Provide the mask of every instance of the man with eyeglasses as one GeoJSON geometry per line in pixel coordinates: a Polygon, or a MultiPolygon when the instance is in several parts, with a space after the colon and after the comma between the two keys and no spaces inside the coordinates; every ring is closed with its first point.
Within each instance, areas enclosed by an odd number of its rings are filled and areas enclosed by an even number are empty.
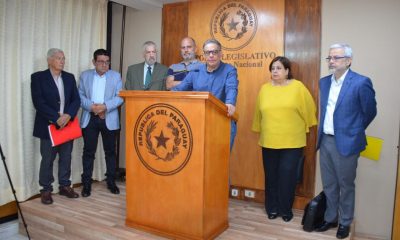
{"type": "Polygon", "coordinates": [[[335,227],[339,226],[336,237],[340,239],[346,238],[349,234],[351,224],[354,216],[355,198],[355,182],[357,165],[360,152],[364,150],[367,144],[365,130],[375,117],[377,113],[375,94],[371,80],[367,77],[352,71],[350,68],[353,56],[351,47],[347,44],[333,44],[329,50],[329,56],[326,58],[331,75],[325,77],[320,80],[320,121],[318,132],[318,140],[317,147],[320,151],[320,167],[323,186],[323,189],[327,198],[327,207],[322,225],[317,228],[316,231],[323,232],[335,227]]]}
{"type": "MultiPolygon", "coordinates": [[[[224,102],[227,107],[227,115],[230,116],[234,115],[236,108],[235,109],[238,91],[238,78],[236,68],[229,64],[221,62],[222,54],[221,50],[222,46],[216,39],[208,39],[203,45],[203,52],[205,57],[206,63],[201,65],[197,71],[191,71],[180,84],[171,89],[174,91],[208,91],[223,102],[224,102]]],[[[230,148],[232,148],[236,132],[236,124],[233,120],[231,123],[230,148]]]]}
{"type": "Polygon", "coordinates": [[[168,68],[164,65],[157,62],[157,48],[156,44],[152,41],[146,41],[143,45],[143,52],[144,62],[132,65],[128,67],[127,75],[126,76],[125,89],[130,90],[146,90],[157,91],[166,90],[165,79],[167,76],[168,68]]]}
{"type": "Polygon", "coordinates": [[[119,120],[118,107],[123,103],[123,99],[117,95],[122,88],[122,81],[119,73],[110,69],[110,53],[104,49],[99,49],[94,52],[92,61],[95,69],[86,70],[80,75],[79,92],[82,109],[81,124],[84,142],[83,156],[82,157],[83,171],[81,178],[83,187],[81,193],[82,197],[89,197],[91,194],[91,187],[93,168],[99,133],[101,133],[106,164],[106,178],[107,186],[111,193],[116,194],[120,192],[115,182],[116,168],[116,133],[120,127],[119,120]]]}
{"type": "Polygon", "coordinates": [[[201,62],[196,59],[196,44],[194,39],[190,37],[186,37],[182,39],[180,47],[180,53],[183,60],[179,63],[173,64],[169,67],[168,72],[168,76],[166,80],[166,87],[168,90],[177,85],[183,80],[190,71],[194,71],[198,70],[198,69],[201,64],[201,62]]]}

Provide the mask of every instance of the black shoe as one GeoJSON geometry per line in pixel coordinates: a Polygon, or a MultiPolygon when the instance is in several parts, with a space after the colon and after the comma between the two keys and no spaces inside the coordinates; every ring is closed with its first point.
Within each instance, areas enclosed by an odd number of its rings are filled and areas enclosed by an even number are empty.
{"type": "Polygon", "coordinates": [[[292,220],[293,216],[293,214],[289,215],[283,215],[282,218],[285,222],[288,222],[292,220]]]}
{"type": "Polygon", "coordinates": [[[111,193],[115,194],[119,194],[120,192],[119,188],[117,187],[115,183],[111,183],[113,184],[108,184],[108,189],[109,189],[111,193]]]}
{"type": "Polygon", "coordinates": [[[268,217],[268,219],[276,219],[278,217],[278,213],[267,213],[268,217]]]}
{"type": "Polygon", "coordinates": [[[338,226],[338,222],[334,222],[332,223],[325,221],[324,222],[314,230],[317,232],[324,232],[330,229],[330,228],[334,228],[338,226]]]}
{"type": "Polygon", "coordinates": [[[339,239],[343,239],[349,236],[350,226],[345,226],[341,224],[339,224],[339,227],[337,231],[336,237],[339,239]]]}
{"type": "Polygon", "coordinates": [[[91,194],[91,186],[89,185],[84,185],[81,192],[81,196],[84,197],[89,197],[91,194]]]}

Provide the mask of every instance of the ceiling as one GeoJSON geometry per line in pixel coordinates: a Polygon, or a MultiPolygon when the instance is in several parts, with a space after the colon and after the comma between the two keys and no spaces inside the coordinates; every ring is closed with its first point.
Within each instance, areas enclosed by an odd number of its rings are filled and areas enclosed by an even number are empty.
{"type": "Polygon", "coordinates": [[[126,6],[139,10],[148,10],[158,8],[162,8],[164,4],[166,4],[178,2],[185,2],[188,0],[111,0],[113,1],[126,6]]]}

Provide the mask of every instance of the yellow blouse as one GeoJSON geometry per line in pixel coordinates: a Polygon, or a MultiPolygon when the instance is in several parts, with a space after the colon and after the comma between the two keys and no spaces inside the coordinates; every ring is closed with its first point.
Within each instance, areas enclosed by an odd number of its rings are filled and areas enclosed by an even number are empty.
{"type": "Polygon", "coordinates": [[[275,86],[268,82],[262,86],[258,94],[252,127],[252,130],[260,133],[259,145],[263,147],[275,149],[290,148],[298,148],[306,146],[306,132],[309,132],[309,128],[317,124],[316,113],[316,105],[308,89],[298,80],[293,80],[284,86],[275,86]]]}

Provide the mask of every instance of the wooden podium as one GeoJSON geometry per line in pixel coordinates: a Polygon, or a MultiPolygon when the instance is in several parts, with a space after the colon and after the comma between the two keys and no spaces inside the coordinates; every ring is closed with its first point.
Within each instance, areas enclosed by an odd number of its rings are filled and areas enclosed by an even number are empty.
{"type": "Polygon", "coordinates": [[[228,184],[229,164],[230,120],[227,116],[226,106],[208,92],[175,92],[153,91],[121,91],[119,95],[125,99],[126,131],[126,225],[171,238],[178,239],[213,239],[228,228],[228,202],[229,188],[228,184]]]}

